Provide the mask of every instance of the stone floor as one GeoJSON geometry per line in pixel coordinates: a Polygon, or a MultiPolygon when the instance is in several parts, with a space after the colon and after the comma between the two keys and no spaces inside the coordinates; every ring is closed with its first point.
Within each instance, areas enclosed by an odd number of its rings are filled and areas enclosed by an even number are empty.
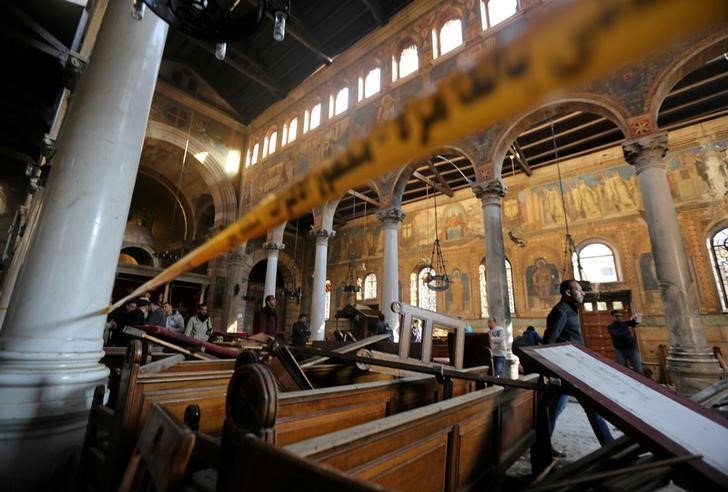
{"type": "MultiPolygon", "coordinates": [[[[555,449],[566,453],[566,457],[558,459],[557,466],[570,463],[599,448],[599,444],[589,424],[583,409],[575,399],[570,399],[564,411],[559,418],[552,439],[552,444],[555,449]]],[[[505,490],[516,490],[525,484],[531,472],[528,452],[508,469],[507,476],[512,480],[508,480],[505,490]]],[[[657,489],[661,492],[676,492],[685,490],[673,484],[657,489]]],[[[622,435],[621,431],[610,425],[611,432],[615,438],[622,435]]]]}

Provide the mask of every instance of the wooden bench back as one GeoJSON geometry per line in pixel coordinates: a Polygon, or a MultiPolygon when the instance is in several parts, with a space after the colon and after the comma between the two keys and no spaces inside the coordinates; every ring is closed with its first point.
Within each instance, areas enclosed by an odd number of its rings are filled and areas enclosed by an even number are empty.
{"type": "Polygon", "coordinates": [[[535,437],[534,390],[505,389],[495,386],[370,422],[350,427],[286,446],[285,449],[299,456],[340,470],[355,478],[397,490],[437,491],[455,490],[480,484],[509,465],[529,447],[535,437]]]}

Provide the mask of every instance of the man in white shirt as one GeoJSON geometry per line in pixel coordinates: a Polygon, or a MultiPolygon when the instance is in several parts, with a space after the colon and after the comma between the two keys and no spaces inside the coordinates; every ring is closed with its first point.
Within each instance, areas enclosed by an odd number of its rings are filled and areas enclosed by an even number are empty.
{"type": "Polygon", "coordinates": [[[504,328],[500,326],[498,326],[495,317],[489,317],[487,322],[489,329],[490,345],[493,361],[493,375],[497,377],[502,377],[505,371],[506,353],[506,334],[504,328]]]}

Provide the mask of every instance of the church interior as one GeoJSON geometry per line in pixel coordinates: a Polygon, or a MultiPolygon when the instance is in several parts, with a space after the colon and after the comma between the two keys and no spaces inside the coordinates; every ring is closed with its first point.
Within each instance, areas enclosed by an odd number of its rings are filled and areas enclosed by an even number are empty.
{"type": "MultiPolygon", "coordinates": [[[[576,2],[557,0],[168,0],[31,0],[7,5],[0,36],[10,48],[10,67],[2,78],[0,133],[0,241],[4,245],[0,274],[0,474],[5,490],[26,490],[72,476],[82,451],[96,385],[111,385],[105,357],[107,307],[123,299],[272,198],[403,112],[491,54],[504,53],[510,42],[576,2]],[[237,30],[214,28],[213,6],[241,21],[237,30]],[[49,458],[37,464],[45,448],[49,458]]],[[[206,303],[213,332],[234,338],[252,335],[254,320],[267,295],[277,298],[277,338],[292,344],[292,327],[301,314],[307,315],[311,344],[322,346],[350,333],[362,339],[379,313],[393,330],[393,344],[406,338],[428,346],[392,307],[393,303],[441,313],[461,322],[468,333],[486,333],[491,316],[508,332],[508,377],[520,378],[510,343],[531,325],[543,336],[549,311],[560,301],[560,283],[575,278],[586,288],[580,315],[585,347],[611,361],[617,360],[608,330],[613,311],[642,315],[635,335],[645,378],[688,397],[725,377],[728,348],[728,26],[724,3],[718,24],[706,25],[634,61],[629,40],[616,47],[630,62],[614,66],[594,80],[550,91],[525,109],[510,110],[487,126],[469,125],[465,135],[358,182],[344,192],[198,263],[148,292],[152,300],[169,303],[188,320],[206,303]]],[[[318,477],[347,490],[414,488],[364,471],[356,484],[317,469],[318,477]]],[[[552,64],[600,55],[598,47],[551,42],[552,64]]],[[[610,15],[640,16],[638,1],[615,0],[610,15]]],[[[303,444],[287,443],[281,429],[272,442],[304,457],[303,444]]],[[[237,453],[262,453],[257,442],[242,441],[221,463],[237,453]]],[[[448,473],[442,480],[446,491],[464,488],[448,473]]],[[[657,18],[645,17],[646,31],[666,29],[657,18]]],[[[220,471],[217,490],[229,479],[220,471]]],[[[338,469],[330,455],[320,461],[338,469]]]]}

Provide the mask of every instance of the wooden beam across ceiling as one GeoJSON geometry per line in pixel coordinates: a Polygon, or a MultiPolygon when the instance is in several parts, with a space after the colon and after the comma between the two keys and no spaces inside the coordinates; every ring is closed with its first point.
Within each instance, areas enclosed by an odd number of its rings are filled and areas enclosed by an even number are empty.
{"type": "MultiPolygon", "coordinates": [[[[286,33],[321,59],[326,65],[330,65],[333,60],[331,56],[327,55],[315,39],[307,30],[301,20],[289,13],[288,16],[288,22],[286,26],[286,33]]],[[[266,16],[271,20],[275,22],[274,16],[271,12],[266,10],[266,16]]],[[[247,0],[250,5],[257,7],[258,3],[256,0],[247,0]]]]}
{"type": "Polygon", "coordinates": [[[383,26],[387,23],[387,19],[381,4],[380,0],[361,0],[364,5],[369,9],[372,15],[379,25],[379,26],[383,26]]]}
{"type": "Polygon", "coordinates": [[[354,190],[349,190],[347,193],[368,203],[377,207],[381,208],[381,203],[378,201],[362,193],[358,192],[354,190]]]}
{"type": "Polygon", "coordinates": [[[418,171],[414,171],[412,175],[427,185],[432,187],[438,191],[452,198],[453,193],[450,187],[445,183],[445,187],[439,182],[437,182],[423,175],[418,171]]]}
{"type": "MultiPolygon", "coordinates": [[[[257,75],[252,73],[244,67],[243,67],[229,56],[226,56],[225,59],[220,62],[225,64],[241,75],[249,79],[268,90],[276,99],[283,99],[286,93],[273,83],[268,81],[257,75]]],[[[207,44],[190,36],[184,35],[188,40],[196,46],[202,49],[208,53],[214,55],[215,49],[207,44]]]]}

